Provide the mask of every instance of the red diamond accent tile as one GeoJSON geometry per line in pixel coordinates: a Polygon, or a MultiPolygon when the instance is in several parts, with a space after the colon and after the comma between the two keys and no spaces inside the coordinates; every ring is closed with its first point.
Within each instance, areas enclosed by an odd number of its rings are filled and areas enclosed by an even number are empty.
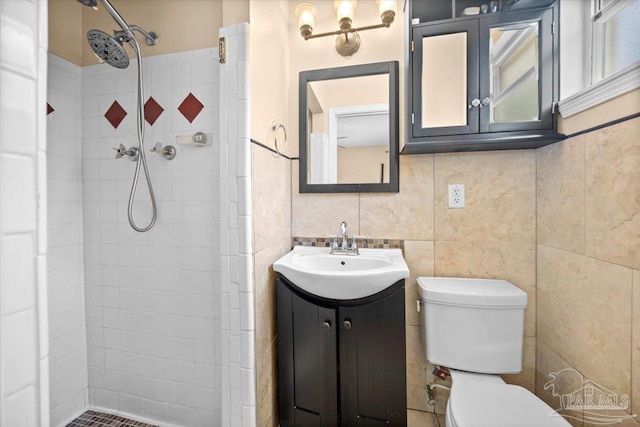
{"type": "Polygon", "coordinates": [[[144,106],[144,112],[145,120],[152,126],[155,122],[163,112],[164,110],[157,102],[152,96],[147,101],[144,106]]]}
{"type": "Polygon", "coordinates": [[[191,93],[184,99],[184,100],[178,108],[178,109],[191,124],[204,107],[202,103],[191,93]]]}
{"type": "Polygon", "coordinates": [[[55,111],[53,107],[48,103],[47,104],[47,115],[48,115],[54,111],[55,111]]]}
{"type": "Polygon", "coordinates": [[[116,100],[113,103],[107,111],[104,116],[110,123],[113,127],[117,129],[117,128],[127,114],[127,113],[120,105],[116,100]]]}

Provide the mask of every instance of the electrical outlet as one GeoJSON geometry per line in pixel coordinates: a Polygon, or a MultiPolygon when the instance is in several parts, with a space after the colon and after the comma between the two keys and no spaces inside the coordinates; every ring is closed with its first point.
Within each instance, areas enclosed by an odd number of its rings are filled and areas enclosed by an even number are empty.
{"type": "Polygon", "coordinates": [[[448,187],[448,192],[449,208],[465,208],[465,199],[464,184],[450,184],[448,187]]]}

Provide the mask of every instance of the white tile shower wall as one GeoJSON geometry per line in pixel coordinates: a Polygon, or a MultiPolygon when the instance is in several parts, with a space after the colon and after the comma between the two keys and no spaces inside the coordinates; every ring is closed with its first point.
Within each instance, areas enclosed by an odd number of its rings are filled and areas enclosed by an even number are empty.
{"type": "Polygon", "coordinates": [[[0,409],[0,427],[49,426],[48,347],[46,260],[47,254],[46,221],[47,209],[46,180],[46,127],[45,120],[47,52],[47,3],[38,1],[0,1],[0,261],[0,409]]]}
{"type": "Polygon", "coordinates": [[[222,426],[235,426],[252,427],[256,425],[256,388],[254,352],[254,300],[251,237],[251,166],[248,63],[249,41],[249,24],[242,23],[220,29],[219,35],[226,38],[227,54],[226,63],[220,65],[220,145],[221,247],[221,344],[217,355],[222,382],[222,426]]]}
{"type": "Polygon", "coordinates": [[[47,103],[54,109],[47,117],[48,246],[49,322],[51,411],[51,425],[55,427],[64,425],[84,411],[88,403],[87,347],[86,340],[82,223],[82,163],[80,129],[80,102],[81,68],[54,55],[48,54],[48,88],[47,103]]]}
{"type": "MultiPolygon", "coordinates": [[[[89,400],[91,406],[168,425],[191,426],[214,426],[219,425],[221,394],[215,367],[216,328],[219,318],[219,219],[217,213],[219,196],[218,85],[218,63],[212,58],[218,51],[205,49],[143,58],[145,98],[153,97],[164,110],[153,125],[146,124],[145,146],[153,187],[158,203],[158,214],[156,226],[147,233],[136,233],[127,222],[127,205],[135,164],[125,158],[115,160],[112,148],[120,144],[130,147],[137,145],[135,127],[136,71],[135,62],[126,70],[117,70],[104,64],[84,67],[82,73],[82,123],[85,281],[88,351],[89,400]],[[205,106],[191,124],[177,109],[190,92],[205,106]],[[189,147],[176,144],[176,136],[190,135],[199,131],[213,134],[213,140],[206,147],[189,147]],[[103,116],[116,99],[127,113],[118,127],[114,128],[103,116]],[[148,151],[158,142],[177,147],[177,157],[170,161],[148,151]]],[[[138,224],[146,225],[150,219],[151,205],[145,180],[142,174],[133,214],[138,224]]]]}

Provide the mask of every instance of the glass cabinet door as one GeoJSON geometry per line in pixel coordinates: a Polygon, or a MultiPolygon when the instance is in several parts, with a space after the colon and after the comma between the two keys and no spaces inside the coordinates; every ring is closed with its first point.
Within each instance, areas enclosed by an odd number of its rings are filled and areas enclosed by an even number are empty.
{"type": "Polygon", "coordinates": [[[536,11],[490,17],[481,20],[480,29],[480,93],[481,105],[480,132],[495,132],[542,129],[552,129],[551,109],[552,105],[552,48],[552,10],[542,12],[536,11]]]}
{"type": "Polygon", "coordinates": [[[414,137],[478,133],[478,110],[480,106],[478,77],[478,25],[475,21],[462,22],[413,28],[413,73],[412,128],[414,137]]]}

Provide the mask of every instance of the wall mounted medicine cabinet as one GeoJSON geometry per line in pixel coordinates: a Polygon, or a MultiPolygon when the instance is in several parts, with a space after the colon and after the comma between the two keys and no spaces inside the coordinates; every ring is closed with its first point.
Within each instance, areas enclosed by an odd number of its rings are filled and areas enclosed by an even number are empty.
{"type": "Polygon", "coordinates": [[[558,53],[558,7],[554,4],[548,7],[527,10],[503,11],[455,18],[412,25],[411,30],[408,94],[408,139],[401,154],[536,148],[563,139],[564,135],[558,134],[556,106],[559,92],[558,53]]]}

